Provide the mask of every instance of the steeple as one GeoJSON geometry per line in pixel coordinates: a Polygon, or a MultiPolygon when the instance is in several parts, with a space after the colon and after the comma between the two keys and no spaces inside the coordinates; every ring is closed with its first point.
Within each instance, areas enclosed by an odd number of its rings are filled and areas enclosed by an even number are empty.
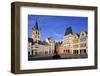
{"type": "Polygon", "coordinates": [[[65,33],[65,35],[72,34],[73,34],[71,25],[70,27],[66,28],[65,33]]]}
{"type": "Polygon", "coordinates": [[[35,29],[39,30],[38,23],[36,20],[34,28],[35,29]]]}

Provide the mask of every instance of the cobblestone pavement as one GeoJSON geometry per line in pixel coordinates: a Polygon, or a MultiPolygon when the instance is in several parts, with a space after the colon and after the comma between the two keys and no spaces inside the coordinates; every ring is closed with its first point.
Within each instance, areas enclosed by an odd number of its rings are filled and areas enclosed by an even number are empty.
{"type": "Polygon", "coordinates": [[[86,54],[81,54],[73,55],[75,54],[71,55],[63,55],[65,54],[57,56],[52,55],[44,56],[29,56],[28,59],[29,61],[36,60],[52,60],[55,59],[53,60],[58,59],[75,59],[84,58],[88,58],[88,55],[86,54]]]}

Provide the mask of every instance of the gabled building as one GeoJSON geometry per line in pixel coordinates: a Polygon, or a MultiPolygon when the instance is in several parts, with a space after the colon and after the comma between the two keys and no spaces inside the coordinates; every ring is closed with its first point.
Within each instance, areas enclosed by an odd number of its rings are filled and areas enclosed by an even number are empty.
{"type": "Polygon", "coordinates": [[[50,44],[50,49],[49,53],[54,54],[55,48],[55,41],[53,37],[50,37],[45,40],[48,44],[49,46],[50,44]]]}
{"type": "Polygon", "coordinates": [[[63,38],[62,44],[64,48],[63,53],[68,54],[72,54],[73,52],[73,36],[72,27],[68,27],[65,32],[65,34],[63,38]]]}
{"type": "Polygon", "coordinates": [[[88,43],[88,36],[87,32],[82,30],[80,34],[80,54],[87,54],[87,53],[88,49],[87,51],[88,43]]]}
{"type": "Polygon", "coordinates": [[[49,54],[49,49],[50,47],[46,42],[42,41],[44,42],[40,41],[37,43],[35,43],[32,45],[33,47],[32,46],[33,56],[44,56],[49,54]]]}
{"type": "Polygon", "coordinates": [[[65,34],[62,41],[62,44],[57,45],[59,46],[59,54],[80,54],[80,43],[79,34],[75,33],[73,35],[72,27],[68,27],[65,32],[65,34]]]}

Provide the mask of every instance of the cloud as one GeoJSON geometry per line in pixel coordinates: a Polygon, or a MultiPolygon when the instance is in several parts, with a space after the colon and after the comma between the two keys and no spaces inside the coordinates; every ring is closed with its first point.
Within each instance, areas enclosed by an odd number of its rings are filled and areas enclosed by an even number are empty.
{"type": "Polygon", "coordinates": [[[54,41],[58,42],[62,40],[63,35],[59,33],[55,32],[54,35],[56,40],[54,41]]]}
{"type": "Polygon", "coordinates": [[[54,35],[58,37],[61,37],[62,35],[58,33],[55,32],[54,35]]]}
{"type": "Polygon", "coordinates": [[[53,34],[56,36],[60,36],[61,35],[57,33],[53,34]]]}

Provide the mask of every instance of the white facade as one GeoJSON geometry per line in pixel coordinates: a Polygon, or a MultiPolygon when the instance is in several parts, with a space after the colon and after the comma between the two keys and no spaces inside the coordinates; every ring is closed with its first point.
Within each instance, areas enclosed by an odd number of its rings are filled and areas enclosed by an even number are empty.
{"type": "Polygon", "coordinates": [[[28,51],[29,55],[32,55],[32,51],[31,53],[32,47],[32,43],[30,42],[28,42],[28,51]]]}
{"type": "Polygon", "coordinates": [[[35,43],[32,48],[33,53],[32,51],[33,55],[37,56],[46,55],[44,54],[49,54],[50,48],[50,46],[48,45],[43,45],[36,43],[35,43]]]}
{"type": "Polygon", "coordinates": [[[87,47],[87,33],[85,31],[81,31],[80,36],[80,53],[83,54],[87,53],[88,50],[87,49],[88,45],[87,47]]]}
{"type": "Polygon", "coordinates": [[[51,37],[52,38],[47,38],[46,41],[50,47],[50,53],[53,54],[55,50],[55,40],[51,37]]]}

